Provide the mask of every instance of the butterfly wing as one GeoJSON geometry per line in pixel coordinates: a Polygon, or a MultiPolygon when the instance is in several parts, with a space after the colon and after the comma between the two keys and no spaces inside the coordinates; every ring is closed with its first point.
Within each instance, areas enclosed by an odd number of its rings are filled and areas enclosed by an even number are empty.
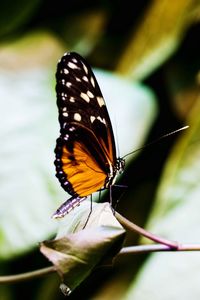
{"type": "Polygon", "coordinates": [[[55,162],[56,170],[56,174],[63,188],[70,194],[75,197],[84,197],[91,194],[103,187],[107,186],[115,174],[114,167],[116,163],[116,152],[112,126],[103,97],[96,79],[90,67],[84,59],[76,53],[71,52],[64,55],[58,63],[56,77],[57,82],[56,87],[58,111],[59,109],[60,136],[57,140],[56,150],[55,148],[56,158],[55,162]]]}

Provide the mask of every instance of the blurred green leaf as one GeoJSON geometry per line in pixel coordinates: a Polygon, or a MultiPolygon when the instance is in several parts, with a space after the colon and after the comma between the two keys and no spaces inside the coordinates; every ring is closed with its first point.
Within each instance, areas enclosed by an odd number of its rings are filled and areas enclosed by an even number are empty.
{"type": "Polygon", "coordinates": [[[89,54],[94,48],[98,43],[102,36],[104,32],[104,28],[107,21],[107,17],[105,11],[101,10],[93,10],[89,9],[80,13],[76,15],[68,16],[65,23],[63,27],[63,34],[64,38],[73,50],[74,51],[80,53],[84,56],[89,54]]]}
{"type": "Polygon", "coordinates": [[[138,23],[128,44],[119,61],[117,69],[118,72],[137,80],[143,80],[171,56],[175,52],[189,27],[199,15],[199,2],[191,0],[181,0],[172,2],[167,0],[160,1],[158,0],[154,0],[149,3],[144,14],[138,23]]]}
{"type": "Polygon", "coordinates": [[[24,38],[12,44],[3,45],[0,49],[0,59],[1,63],[0,76],[0,93],[1,119],[0,136],[3,141],[0,152],[1,168],[0,172],[1,184],[0,192],[1,196],[0,205],[0,257],[4,258],[12,256],[37,245],[38,241],[46,238],[55,228],[55,223],[50,219],[54,206],[54,201],[60,198],[61,192],[54,175],[54,168],[53,164],[54,156],[53,152],[55,140],[59,130],[57,122],[57,110],[55,102],[54,82],[54,70],[52,70],[52,59],[55,64],[61,52],[63,52],[56,39],[52,36],[40,32],[24,38]],[[46,60],[41,63],[45,53],[46,60]],[[45,41],[48,45],[48,51],[46,49],[45,41]]]}
{"type": "MultiPolygon", "coordinates": [[[[147,226],[148,230],[181,243],[200,243],[200,220],[199,216],[200,206],[200,146],[200,99],[198,98],[188,120],[190,127],[187,131],[182,133],[182,136],[175,146],[167,163],[164,171],[156,199],[154,208],[147,226]]],[[[130,289],[126,298],[131,300],[138,299],[142,300],[151,299],[169,299],[174,300],[179,298],[184,299],[198,299],[200,294],[200,288],[198,283],[200,275],[200,253],[180,253],[163,253],[151,255],[141,271],[136,281],[130,289]]]]}
{"type": "Polygon", "coordinates": [[[12,300],[13,298],[10,291],[9,287],[5,285],[1,285],[0,288],[0,300],[12,300]]]}
{"type": "Polygon", "coordinates": [[[111,258],[119,251],[122,244],[125,231],[115,218],[109,204],[108,203],[100,204],[94,203],[90,217],[85,228],[83,228],[88,218],[88,212],[90,212],[90,201],[85,201],[83,204],[71,213],[66,216],[64,222],[62,222],[62,234],[60,231],[55,240],[46,241],[41,244],[41,251],[55,266],[58,272],[64,276],[66,285],[71,291],[83,281],[100,261],[104,258],[111,258]]]}
{"type": "Polygon", "coordinates": [[[35,0],[29,1],[23,0],[13,1],[11,0],[1,1],[0,18],[0,36],[5,36],[5,35],[10,33],[18,28],[30,20],[33,14],[41,2],[40,0],[35,0]]]}
{"type": "MultiPolygon", "coordinates": [[[[57,223],[50,218],[57,205],[65,201],[68,196],[62,189],[54,175],[55,171],[53,163],[55,142],[59,132],[56,102],[54,74],[57,62],[64,50],[57,40],[49,34],[41,33],[31,35],[0,48],[0,90],[1,120],[0,136],[2,141],[0,157],[1,168],[0,173],[1,182],[0,195],[0,258],[7,258],[20,253],[36,245],[40,241],[51,235],[55,230],[57,223]]],[[[143,142],[157,113],[154,95],[144,86],[127,81],[110,73],[98,70],[96,73],[111,114],[114,130],[117,126],[117,135],[116,140],[120,150],[120,155],[125,154],[139,147],[143,142]]]]}

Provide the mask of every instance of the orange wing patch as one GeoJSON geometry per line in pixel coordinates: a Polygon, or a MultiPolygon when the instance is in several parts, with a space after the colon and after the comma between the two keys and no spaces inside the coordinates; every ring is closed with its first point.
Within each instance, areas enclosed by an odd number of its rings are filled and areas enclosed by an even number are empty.
{"type": "Polygon", "coordinates": [[[75,193],[76,193],[81,197],[87,196],[98,190],[104,186],[106,178],[106,174],[101,170],[92,157],[87,151],[85,147],[79,142],[75,142],[73,146],[73,152],[70,152],[64,145],[63,147],[62,158],[61,158],[63,166],[63,170],[67,176],[67,179],[71,184],[75,193]]]}

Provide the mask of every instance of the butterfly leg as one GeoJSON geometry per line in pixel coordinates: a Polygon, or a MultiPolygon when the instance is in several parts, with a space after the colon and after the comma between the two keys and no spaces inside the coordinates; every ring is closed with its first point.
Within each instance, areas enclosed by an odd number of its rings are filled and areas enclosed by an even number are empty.
{"type": "Polygon", "coordinates": [[[115,185],[112,185],[109,187],[110,201],[109,200],[111,208],[113,212],[114,215],[118,204],[125,192],[125,191],[123,192],[117,200],[117,202],[116,200],[114,205],[113,206],[112,191],[113,187],[117,187],[125,189],[129,187],[125,185],[119,185],[113,184],[115,185]]]}
{"type": "Polygon", "coordinates": [[[90,211],[87,218],[85,223],[82,229],[86,229],[85,228],[88,222],[92,212],[92,193],[90,196],[90,211]]]}
{"type": "Polygon", "coordinates": [[[101,192],[102,190],[100,188],[99,193],[99,198],[98,202],[100,203],[101,199],[101,192]]]}
{"type": "Polygon", "coordinates": [[[111,209],[113,213],[114,215],[115,213],[115,209],[113,207],[112,191],[112,185],[110,185],[109,188],[109,201],[111,209]]]}
{"type": "Polygon", "coordinates": [[[109,190],[109,201],[112,208],[113,203],[112,196],[112,185],[110,185],[109,190]]]}

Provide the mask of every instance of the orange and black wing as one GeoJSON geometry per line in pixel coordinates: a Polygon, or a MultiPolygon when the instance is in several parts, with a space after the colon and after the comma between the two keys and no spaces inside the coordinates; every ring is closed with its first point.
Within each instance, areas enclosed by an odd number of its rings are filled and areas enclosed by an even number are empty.
{"type": "Polygon", "coordinates": [[[56,169],[56,174],[62,186],[68,193],[72,195],[72,199],[76,197],[81,198],[91,194],[96,191],[107,186],[115,175],[116,153],[115,144],[111,122],[108,113],[103,97],[96,79],[90,67],[84,59],[76,53],[66,53],[58,63],[56,77],[57,82],[56,87],[60,127],[60,136],[57,140],[57,144],[55,149],[56,157],[55,163],[56,169]]]}

